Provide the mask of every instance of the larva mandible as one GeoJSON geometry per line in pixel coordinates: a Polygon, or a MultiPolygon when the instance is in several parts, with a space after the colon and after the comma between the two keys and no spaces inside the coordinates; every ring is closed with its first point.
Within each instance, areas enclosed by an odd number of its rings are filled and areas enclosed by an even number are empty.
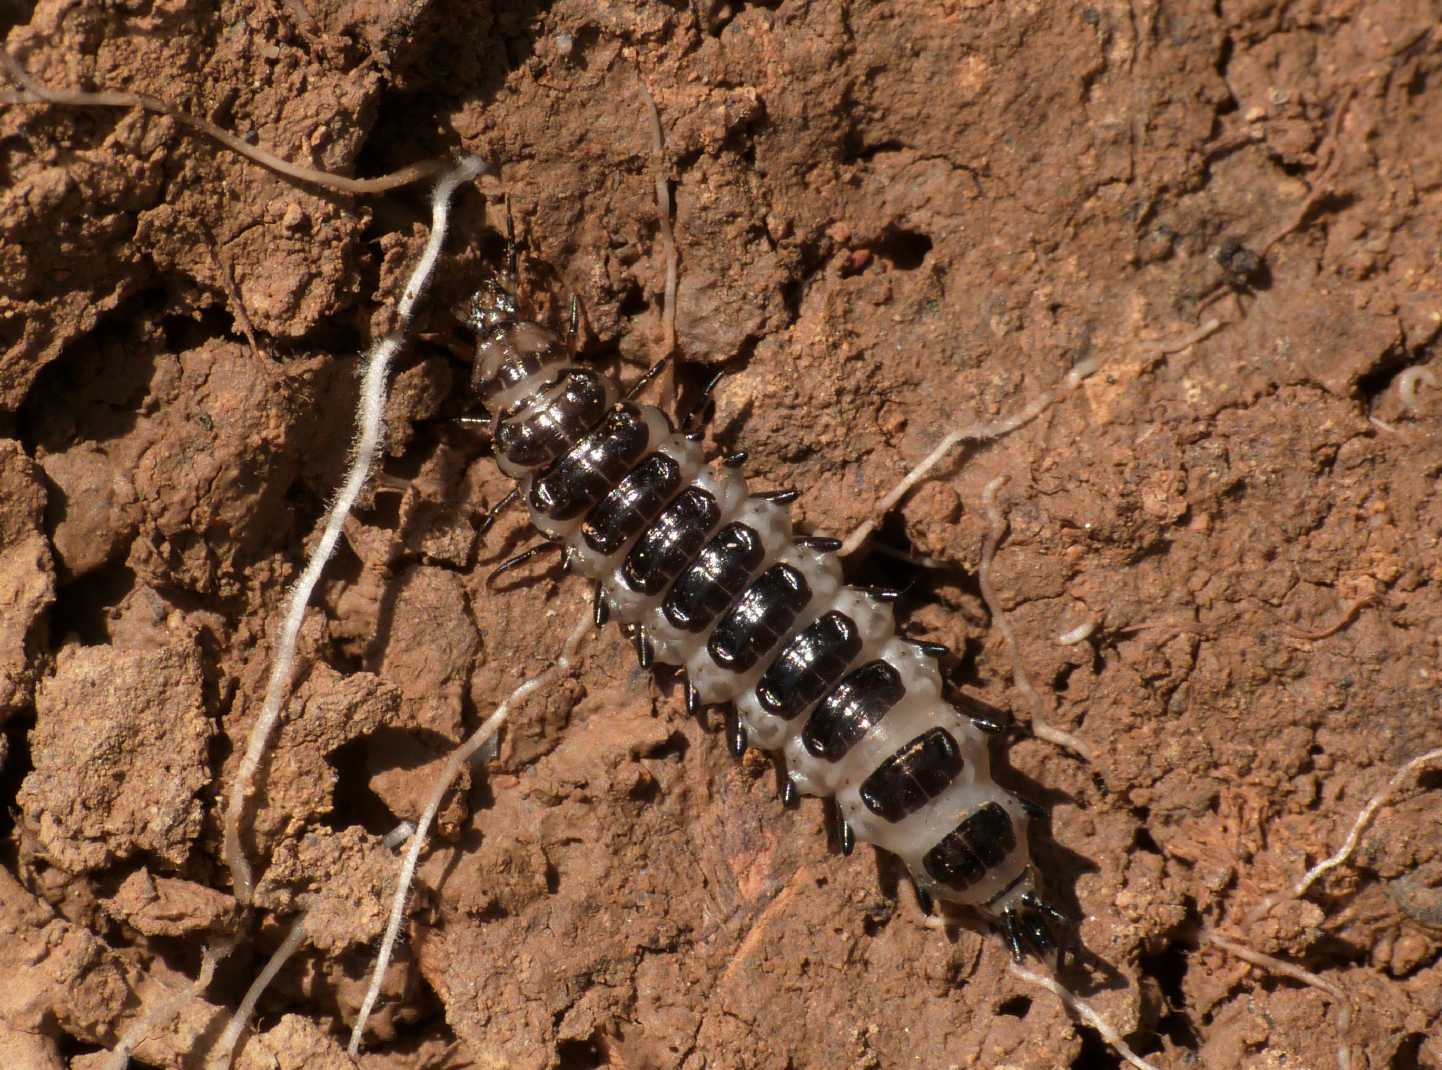
{"type": "Polygon", "coordinates": [[[789,803],[799,794],[835,797],[843,853],[861,839],[900,857],[926,907],[933,898],[977,909],[997,921],[1015,958],[1054,951],[1069,920],[1038,895],[1027,842],[1028,805],[997,786],[991,776],[985,706],[966,716],[943,697],[935,645],[904,640],[895,633],[889,593],[845,586],[834,540],[793,535],[787,508],[795,493],[750,495],[738,468],[745,454],[733,454],[716,467],[704,461],[698,435],[679,433],[660,408],[635,402],[607,377],[574,361],[575,307],[567,338],[524,315],[511,268],[509,283],[492,278],[459,313],[478,339],[468,391],[489,421],[495,461],[517,486],[488,518],[519,498],[545,542],[500,566],[503,572],[549,544],[561,548],[570,569],[596,583],[596,623],[613,618],[631,629],[643,668],[657,662],[683,667],[688,713],[710,704],[735,703],[732,751],[738,758],[750,744],[782,755],[787,771],[782,798],[789,803]]]}

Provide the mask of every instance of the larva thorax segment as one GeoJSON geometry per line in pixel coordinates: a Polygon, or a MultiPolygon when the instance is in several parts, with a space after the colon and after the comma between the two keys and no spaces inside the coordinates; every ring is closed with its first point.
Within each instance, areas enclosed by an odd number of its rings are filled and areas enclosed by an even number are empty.
{"type": "Polygon", "coordinates": [[[992,781],[987,738],[944,698],[935,657],[896,636],[891,608],[868,593],[845,586],[837,557],[797,541],[785,506],[750,493],[739,472],[706,464],[700,444],[677,431],[661,409],[624,400],[611,380],[577,364],[556,332],[518,317],[514,298],[498,288],[484,293],[466,317],[479,336],[471,390],[493,415],[493,444],[498,466],[515,480],[537,530],[565,547],[569,568],[598,583],[598,605],[635,633],[643,658],[683,667],[690,704],[735,702],[740,739],[781,755],[793,786],[802,793],[835,797],[848,847],[853,836],[893,852],[907,865],[919,890],[937,899],[984,909],[1000,919],[1015,954],[1023,938],[1040,949],[1053,945],[1049,910],[1034,895],[1023,805],[992,781]]]}

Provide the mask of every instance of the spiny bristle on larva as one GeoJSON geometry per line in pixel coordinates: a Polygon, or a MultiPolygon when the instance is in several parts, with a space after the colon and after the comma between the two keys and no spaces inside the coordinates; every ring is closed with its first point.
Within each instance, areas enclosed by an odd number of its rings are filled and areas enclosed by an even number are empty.
{"type": "Polygon", "coordinates": [[[678,430],[660,409],[625,399],[598,371],[576,365],[558,335],[517,315],[502,286],[484,292],[467,317],[478,332],[477,396],[494,414],[493,448],[502,470],[518,480],[518,493],[542,539],[564,547],[569,569],[597,583],[597,620],[614,620],[629,631],[643,666],[668,663],[684,670],[688,707],[734,703],[733,749],[755,746],[782,756],[784,800],[807,794],[835,798],[843,843],[869,842],[900,857],[921,894],[998,917],[1013,954],[1055,949],[1064,918],[1037,897],[1031,884],[1026,806],[992,781],[988,738],[1004,720],[998,711],[962,712],[946,696],[933,648],[896,635],[891,592],[846,586],[833,538],[794,534],[787,508],[795,492],[752,493],[736,465],[709,465],[696,438],[678,430]]]}

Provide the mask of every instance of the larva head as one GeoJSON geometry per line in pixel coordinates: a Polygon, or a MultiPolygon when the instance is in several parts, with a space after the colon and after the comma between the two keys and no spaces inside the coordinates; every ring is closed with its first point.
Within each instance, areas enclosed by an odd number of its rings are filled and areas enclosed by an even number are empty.
{"type": "Polygon", "coordinates": [[[493,328],[517,321],[519,314],[519,303],[516,295],[501,282],[499,278],[490,277],[476,293],[455,310],[457,316],[480,336],[485,337],[493,328]]]}
{"type": "Polygon", "coordinates": [[[554,332],[540,324],[519,318],[519,305],[515,295],[493,278],[456,312],[458,316],[477,334],[477,347],[469,388],[477,401],[499,414],[516,404],[534,396],[545,386],[555,381],[570,362],[568,353],[554,332]]]}

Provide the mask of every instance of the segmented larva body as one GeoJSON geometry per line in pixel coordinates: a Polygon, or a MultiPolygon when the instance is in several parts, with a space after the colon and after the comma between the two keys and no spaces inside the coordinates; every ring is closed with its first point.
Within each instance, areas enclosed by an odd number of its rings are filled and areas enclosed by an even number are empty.
{"type": "Polygon", "coordinates": [[[890,605],[864,590],[845,586],[833,541],[795,537],[783,496],[754,496],[737,470],[706,463],[699,443],[677,431],[661,409],[621,399],[614,382],[577,363],[553,330],[517,317],[514,297],[496,286],[466,313],[480,339],[470,387],[491,415],[494,457],[545,538],[564,547],[570,569],[597,582],[598,623],[609,616],[632,628],[641,657],[684,668],[688,709],[730,701],[738,711],[733,746],[738,755],[748,743],[783,755],[791,791],[836,799],[842,847],[849,854],[854,838],[875,844],[901,858],[922,895],[982,909],[999,919],[1016,956],[1024,939],[1039,951],[1055,946],[1052,924],[1065,920],[1036,896],[1028,851],[1026,807],[992,781],[987,736],[944,698],[934,649],[898,638],[890,605]]]}

